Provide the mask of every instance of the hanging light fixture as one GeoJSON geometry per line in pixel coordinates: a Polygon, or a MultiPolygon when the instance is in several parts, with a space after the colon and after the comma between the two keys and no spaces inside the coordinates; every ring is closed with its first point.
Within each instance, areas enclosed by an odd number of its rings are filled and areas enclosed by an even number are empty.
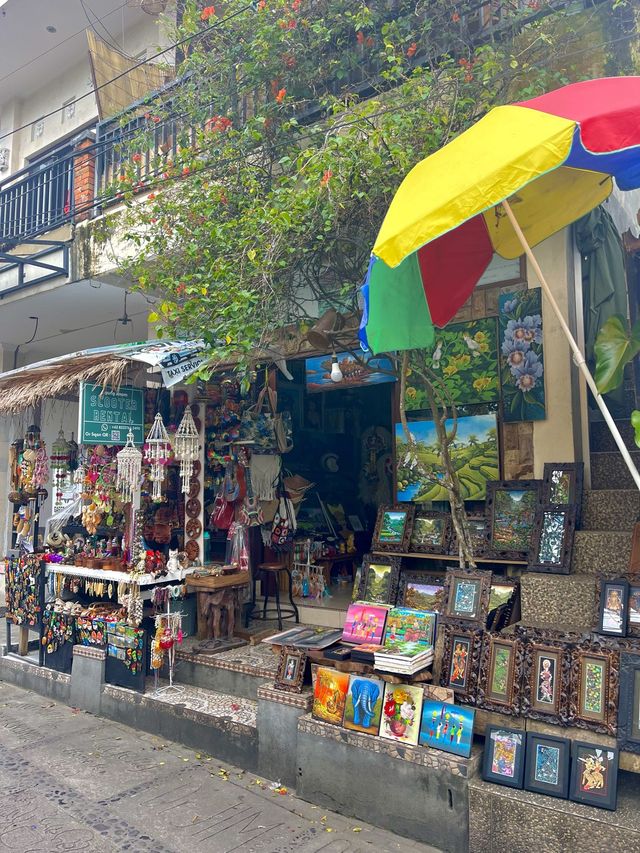
{"type": "Polygon", "coordinates": [[[175,458],[180,461],[181,492],[189,493],[189,482],[193,474],[194,463],[199,457],[199,434],[192,415],[190,406],[187,406],[174,438],[174,450],[175,458]]]}
{"type": "Polygon", "coordinates": [[[124,503],[128,503],[132,501],[134,493],[140,481],[141,475],[143,454],[133,443],[133,433],[130,429],[127,436],[127,442],[123,449],[118,452],[116,456],[117,464],[117,470],[116,487],[120,494],[124,503]]]}
{"type": "Polygon", "coordinates": [[[338,360],[336,355],[334,351],[332,358],[332,365],[330,375],[331,382],[338,383],[343,380],[343,374],[340,368],[338,360]]]}
{"type": "Polygon", "coordinates": [[[144,459],[150,466],[150,479],[153,484],[152,497],[155,502],[162,499],[161,485],[165,478],[165,467],[169,460],[171,452],[171,443],[160,413],[157,413],[150,431],[146,438],[144,459]]]}

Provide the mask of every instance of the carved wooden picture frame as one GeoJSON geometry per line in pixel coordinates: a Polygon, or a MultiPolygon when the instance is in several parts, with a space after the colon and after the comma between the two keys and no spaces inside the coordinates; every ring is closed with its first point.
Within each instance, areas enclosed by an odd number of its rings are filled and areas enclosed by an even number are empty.
{"type": "Polygon", "coordinates": [[[640,653],[636,654],[623,652],[620,657],[620,684],[617,741],[619,748],[635,753],[640,755],[640,653]]]}
{"type": "Polygon", "coordinates": [[[371,546],[373,551],[390,552],[401,554],[408,551],[416,508],[414,504],[408,503],[384,505],[379,507],[371,546]]]}
{"type": "Polygon", "coordinates": [[[448,550],[452,531],[451,514],[444,512],[418,509],[414,516],[409,546],[409,552],[417,553],[448,554],[448,550]]]}
{"type": "MultiPolygon", "coordinates": [[[[482,557],[488,554],[488,550],[489,528],[487,516],[484,514],[469,514],[467,518],[473,549],[474,557],[482,557]]],[[[451,537],[449,547],[449,554],[458,555],[458,546],[455,531],[452,525],[451,532],[451,537]]]]}
{"type": "Polygon", "coordinates": [[[524,647],[521,701],[521,715],[533,719],[566,725],[569,715],[572,657],[570,644],[556,640],[553,633],[541,630],[530,636],[524,647]]]}
{"type": "Polygon", "coordinates": [[[492,573],[488,571],[474,571],[463,569],[447,569],[445,581],[445,601],[442,619],[446,622],[456,621],[460,620],[469,623],[476,623],[484,628],[486,621],[490,592],[492,573]]]}
{"type": "Polygon", "coordinates": [[[445,598],[445,575],[432,575],[425,572],[415,571],[401,571],[396,602],[397,606],[402,606],[416,609],[433,611],[442,614],[444,610],[445,598]]]}
{"type": "Polygon", "coordinates": [[[522,561],[527,560],[532,544],[536,515],[540,499],[540,480],[512,480],[510,481],[491,481],[487,483],[486,511],[489,534],[489,552],[496,558],[510,559],[522,561]]]}
{"type": "Polygon", "coordinates": [[[451,689],[459,702],[474,705],[476,701],[476,695],[482,645],[483,629],[464,626],[450,625],[444,626],[443,639],[443,653],[440,680],[441,686],[451,689]]]}
{"type": "Polygon", "coordinates": [[[529,554],[528,567],[530,571],[566,574],[570,573],[574,535],[576,524],[576,507],[557,507],[545,505],[538,508],[532,542],[532,547],[529,554]]]}
{"type": "Polygon", "coordinates": [[[572,648],[570,703],[568,721],[570,725],[593,730],[604,734],[615,735],[617,730],[617,720],[620,666],[620,651],[604,642],[586,642],[572,648]]]}
{"type": "Polygon", "coordinates": [[[303,650],[290,646],[283,646],[280,651],[280,658],[274,684],[275,688],[282,691],[300,693],[304,684],[307,661],[307,655],[303,650]]]}
{"type": "Polygon", "coordinates": [[[477,705],[482,708],[504,714],[515,716],[519,716],[524,646],[523,642],[514,635],[493,634],[485,631],[483,640],[477,696],[477,705]]]}
{"type": "Polygon", "coordinates": [[[580,511],[582,503],[584,466],[583,462],[559,463],[552,462],[544,464],[541,500],[544,505],[551,505],[557,507],[575,507],[577,512],[579,522],[580,511]]]}
{"type": "Polygon", "coordinates": [[[395,604],[398,592],[398,585],[402,561],[401,557],[393,556],[377,556],[370,554],[365,554],[363,560],[359,591],[357,596],[358,600],[379,604],[395,604]],[[381,575],[380,569],[387,569],[381,575]]]}

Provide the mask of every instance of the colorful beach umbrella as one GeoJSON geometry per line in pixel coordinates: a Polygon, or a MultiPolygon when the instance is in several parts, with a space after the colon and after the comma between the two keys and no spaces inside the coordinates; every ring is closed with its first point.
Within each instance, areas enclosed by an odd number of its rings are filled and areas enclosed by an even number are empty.
{"type": "Polygon", "coordinates": [[[433,342],[434,326],[445,326],[469,297],[495,253],[512,260],[594,208],[611,194],[614,179],[621,190],[640,188],[640,77],[619,77],[579,82],[527,101],[496,108],[446,146],[417,164],[406,176],[393,199],[376,240],[363,292],[365,305],[360,335],[363,346],[375,353],[428,346],[433,342]]]}

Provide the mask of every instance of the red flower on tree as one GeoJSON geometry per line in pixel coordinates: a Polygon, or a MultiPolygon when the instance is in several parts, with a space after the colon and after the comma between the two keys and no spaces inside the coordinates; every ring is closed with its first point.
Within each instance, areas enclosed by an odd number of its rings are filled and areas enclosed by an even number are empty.
{"type": "Polygon", "coordinates": [[[356,39],[358,43],[358,44],[362,45],[364,43],[365,39],[364,34],[361,30],[356,33],[356,39]]]}
{"type": "Polygon", "coordinates": [[[276,102],[281,104],[284,100],[286,96],[286,92],[287,92],[286,88],[281,88],[277,93],[275,97],[276,102]]]}
{"type": "Polygon", "coordinates": [[[212,4],[212,6],[208,6],[203,9],[200,17],[202,21],[207,21],[211,16],[215,15],[215,8],[212,4]]]}
{"type": "Polygon", "coordinates": [[[328,169],[324,171],[323,176],[319,184],[323,187],[327,187],[332,176],[332,171],[328,169]]]}
{"type": "Polygon", "coordinates": [[[452,16],[452,20],[454,23],[458,23],[461,19],[459,14],[458,12],[454,12],[452,16]]]}
{"type": "Polygon", "coordinates": [[[418,47],[416,42],[413,42],[408,48],[406,52],[407,56],[409,57],[413,57],[417,51],[417,47],[418,47]]]}

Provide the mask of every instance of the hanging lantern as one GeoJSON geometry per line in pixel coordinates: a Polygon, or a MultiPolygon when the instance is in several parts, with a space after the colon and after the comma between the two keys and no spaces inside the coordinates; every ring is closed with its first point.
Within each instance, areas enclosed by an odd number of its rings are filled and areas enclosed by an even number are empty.
{"type": "Polygon", "coordinates": [[[37,449],[40,443],[41,434],[39,425],[33,424],[27,428],[24,443],[25,448],[33,449],[37,449]]]}
{"type": "Polygon", "coordinates": [[[181,491],[185,494],[189,492],[189,482],[194,472],[194,462],[198,460],[199,454],[199,435],[192,415],[190,406],[187,406],[174,438],[174,450],[175,458],[180,461],[181,491]]]}
{"type": "Polygon", "coordinates": [[[123,449],[116,454],[117,468],[116,487],[120,494],[124,503],[128,503],[132,501],[134,493],[140,481],[142,466],[142,452],[133,444],[133,432],[130,430],[127,437],[127,442],[123,449]]]}
{"type": "Polygon", "coordinates": [[[165,467],[169,460],[171,452],[171,443],[160,413],[157,413],[152,427],[146,439],[144,459],[150,466],[149,478],[153,484],[152,497],[155,502],[162,499],[161,485],[165,478],[165,467]]]}

